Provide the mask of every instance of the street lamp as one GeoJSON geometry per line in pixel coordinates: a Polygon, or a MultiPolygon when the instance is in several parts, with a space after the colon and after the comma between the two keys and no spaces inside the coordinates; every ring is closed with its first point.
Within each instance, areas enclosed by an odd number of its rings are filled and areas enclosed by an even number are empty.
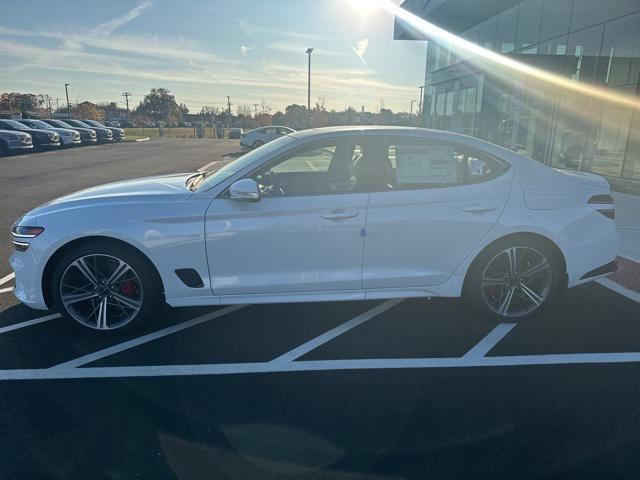
{"type": "Polygon", "coordinates": [[[307,48],[306,53],[308,56],[308,91],[307,114],[307,121],[308,127],[309,129],[311,125],[310,116],[310,86],[311,64],[311,53],[312,53],[314,49],[310,47],[311,48],[307,48]]]}
{"type": "Polygon", "coordinates": [[[410,112],[410,116],[414,115],[413,114],[413,106],[415,102],[416,104],[416,100],[411,100],[410,112]]]}
{"type": "Polygon", "coordinates": [[[70,107],[68,91],[68,86],[71,84],[65,83],[65,88],[66,98],[68,110],[68,116],[69,120],[71,118],[70,111],[70,107]]]}

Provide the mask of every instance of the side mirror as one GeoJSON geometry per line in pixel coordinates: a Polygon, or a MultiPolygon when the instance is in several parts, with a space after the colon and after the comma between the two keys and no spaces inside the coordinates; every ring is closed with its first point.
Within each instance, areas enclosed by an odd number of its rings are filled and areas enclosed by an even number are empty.
{"type": "Polygon", "coordinates": [[[260,200],[260,192],[257,184],[255,180],[248,178],[242,179],[235,182],[229,187],[229,198],[235,200],[256,202],[260,200]]]}

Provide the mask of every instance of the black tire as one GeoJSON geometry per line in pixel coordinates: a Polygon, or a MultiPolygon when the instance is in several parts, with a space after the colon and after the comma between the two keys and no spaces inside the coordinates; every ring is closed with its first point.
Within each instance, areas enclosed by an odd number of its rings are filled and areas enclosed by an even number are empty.
{"type": "MultiPolygon", "coordinates": [[[[144,324],[149,322],[158,307],[164,304],[161,283],[155,270],[146,258],[134,250],[106,240],[100,240],[84,244],[65,253],[56,263],[51,278],[51,292],[55,311],[59,312],[68,325],[85,332],[97,335],[117,335],[140,327],[144,324]],[[63,276],[72,263],[79,259],[89,255],[97,255],[103,258],[113,258],[126,263],[135,274],[140,285],[141,305],[138,310],[127,323],[113,328],[103,329],[81,323],[63,303],[61,295],[61,281],[63,276]]],[[[110,308],[115,309],[115,305],[110,308]]]]}
{"type": "Polygon", "coordinates": [[[255,149],[265,144],[263,143],[265,142],[259,141],[261,140],[257,140],[252,144],[252,148],[255,149]]]}
{"type": "MultiPolygon", "coordinates": [[[[473,262],[467,276],[464,287],[463,295],[465,299],[483,318],[501,322],[520,322],[539,316],[558,292],[561,275],[560,268],[561,262],[557,257],[557,253],[544,242],[530,237],[523,236],[502,240],[491,245],[481,253],[473,262]],[[513,285],[514,291],[518,291],[518,281],[509,279],[510,284],[506,286],[485,286],[483,291],[483,281],[484,275],[492,262],[510,248],[515,248],[535,259],[534,263],[543,258],[547,261],[549,267],[539,274],[545,276],[543,285],[542,278],[534,279],[540,285],[541,291],[548,291],[538,306],[529,296],[531,311],[515,314],[516,307],[511,315],[505,315],[498,312],[502,303],[504,290],[498,290],[502,288],[510,289],[513,285]],[[493,307],[488,304],[492,298],[499,298],[493,307]],[[492,288],[499,291],[495,296],[490,294],[492,288]],[[547,275],[551,277],[547,280],[547,275]]],[[[525,310],[525,304],[527,297],[524,291],[520,289],[523,298],[517,298],[522,304],[521,310],[525,310]]],[[[524,260],[520,260],[522,269],[526,272],[528,265],[525,254],[524,260]]]]}

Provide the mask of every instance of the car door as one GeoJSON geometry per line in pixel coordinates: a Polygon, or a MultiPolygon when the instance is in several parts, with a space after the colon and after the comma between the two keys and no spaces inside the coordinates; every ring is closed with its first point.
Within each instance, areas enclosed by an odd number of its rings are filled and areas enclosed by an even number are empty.
{"type": "Polygon", "coordinates": [[[353,183],[349,169],[356,148],[355,141],[347,139],[335,139],[319,143],[308,144],[278,158],[249,175],[260,185],[261,198],[256,202],[239,201],[224,194],[213,200],[206,214],[206,240],[213,295],[268,294],[306,292],[355,292],[362,296],[361,280],[365,217],[368,194],[352,192],[353,183]]]}
{"type": "Polygon", "coordinates": [[[509,196],[511,177],[507,164],[484,153],[451,143],[406,137],[385,139],[377,142],[376,154],[378,171],[374,176],[378,181],[371,194],[367,213],[366,240],[363,267],[363,288],[376,289],[438,285],[446,281],[499,218],[509,196]]]}
{"type": "Polygon", "coordinates": [[[280,135],[277,135],[277,129],[274,127],[267,127],[263,132],[263,141],[266,143],[271,141],[277,138],[280,135]]]}

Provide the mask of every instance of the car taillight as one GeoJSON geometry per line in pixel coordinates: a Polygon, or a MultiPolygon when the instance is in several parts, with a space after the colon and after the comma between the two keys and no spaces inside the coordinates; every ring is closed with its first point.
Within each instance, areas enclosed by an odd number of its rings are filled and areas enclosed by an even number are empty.
{"type": "Polygon", "coordinates": [[[612,196],[608,194],[600,194],[592,196],[589,200],[587,204],[594,205],[597,211],[608,218],[615,219],[615,211],[614,200],[612,196]]]}

